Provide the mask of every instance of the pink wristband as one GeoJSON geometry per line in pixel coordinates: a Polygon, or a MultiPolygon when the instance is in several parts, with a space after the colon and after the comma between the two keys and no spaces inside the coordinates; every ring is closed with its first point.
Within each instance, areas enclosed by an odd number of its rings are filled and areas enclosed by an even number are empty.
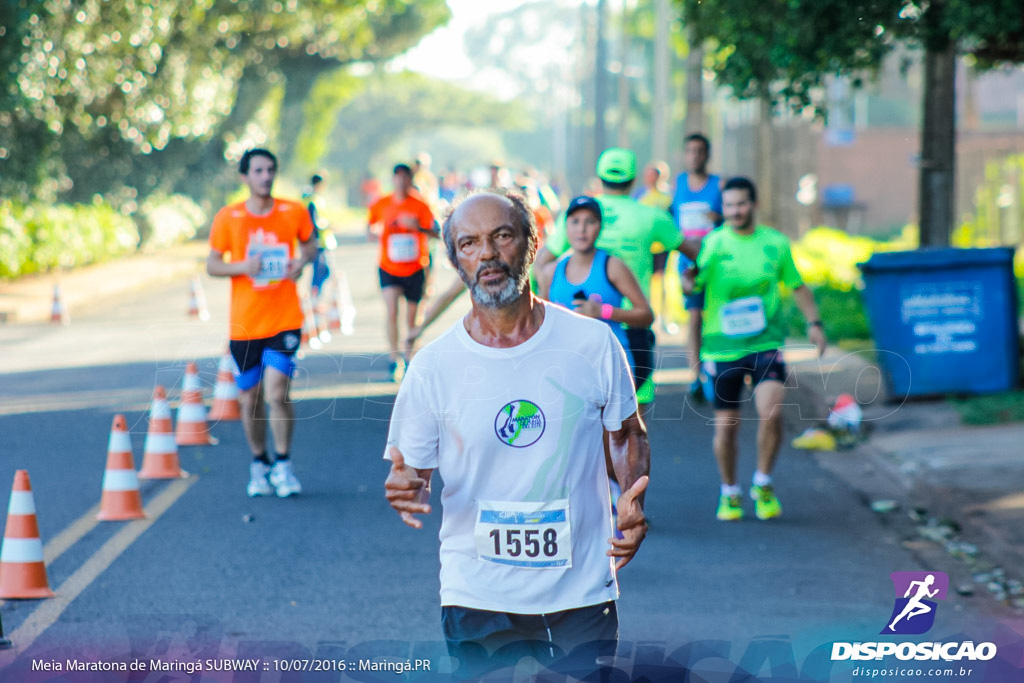
{"type": "Polygon", "coordinates": [[[614,307],[610,304],[605,303],[601,307],[601,311],[600,315],[601,319],[607,320],[611,319],[614,307]]]}

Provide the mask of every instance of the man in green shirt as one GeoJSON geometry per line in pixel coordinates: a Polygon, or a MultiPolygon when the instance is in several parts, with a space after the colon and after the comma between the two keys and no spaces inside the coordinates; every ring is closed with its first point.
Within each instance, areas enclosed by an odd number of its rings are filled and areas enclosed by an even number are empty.
{"type": "Polygon", "coordinates": [[[750,494],[755,502],[755,514],[760,520],[780,516],[781,509],[771,478],[782,436],[782,405],[786,372],[781,350],[785,342],[787,327],[781,308],[780,284],[792,290],[795,302],[808,322],[808,337],[821,356],[827,343],[813,294],[803,283],[793,261],[788,238],[772,228],[755,223],[756,187],[746,178],[732,178],[723,186],[723,213],[727,226],[706,236],[697,260],[698,275],[684,282],[684,290],[705,291],[701,360],[705,371],[714,385],[715,431],[713,446],[722,481],[717,518],[728,521],[742,519],[741,490],[736,481],[737,441],[740,422],[741,395],[747,376],[754,388],[753,399],[758,415],[758,459],[750,494]]]}
{"type": "MultiPolygon", "coordinates": [[[[644,205],[629,196],[636,176],[636,158],[632,151],[621,148],[609,148],[602,153],[597,163],[596,172],[602,184],[603,194],[595,197],[602,209],[603,226],[596,243],[597,247],[623,260],[636,277],[644,296],[649,300],[653,267],[651,247],[659,242],[667,252],[678,249],[693,258],[699,248],[699,241],[686,241],[667,211],[644,205]]],[[[654,332],[649,328],[627,328],[626,332],[634,362],[634,378],[642,415],[646,413],[646,407],[653,401],[654,385],[650,378],[654,368],[654,332]]],[[[535,274],[543,272],[545,266],[570,249],[563,217],[548,237],[535,262],[534,269],[535,274]]]]}

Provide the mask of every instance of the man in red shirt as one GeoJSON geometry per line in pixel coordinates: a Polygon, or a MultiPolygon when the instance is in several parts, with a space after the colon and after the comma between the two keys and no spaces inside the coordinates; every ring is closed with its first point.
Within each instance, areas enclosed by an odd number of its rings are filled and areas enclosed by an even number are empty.
{"type": "Polygon", "coordinates": [[[301,485],[293,473],[289,450],[293,427],[293,408],[288,396],[294,364],[292,359],[299,346],[303,315],[295,283],[305,266],[316,258],[317,245],[309,212],[302,203],[274,198],[271,193],[277,170],[276,157],[266,149],[249,149],[239,163],[240,176],[251,192],[247,200],[220,209],[211,227],[207,272],[214,277],[231,277],[231,295],[229,349],[235,363],[243,427],[253,455],[247,492],[249,496],[276,495],[283,498],[301,492],[301,485]],[[276,459],[272,464],[267,451],[265,395],[268,407],[276,459]]]}
{"type": "Polygon", "coordinates": [[[393,171],[393,193],[380,199],[370,207],[367,230],[369,239],[376,237],[380,240],[379,274],[380,284],[387,309],[386,329],[390,354],[389,375],[394,380],[399,379],[412,352],[412,344],[407,342],[404,347],[404,358],[399,348],[398,315],[399,297],[406,299],[406,330],[415,328],[418,305],[422,298],[429,259],[428,237],[439,237],[431,209],[412,189],[413,172],[407,164],[397,164],[393,171]]]}

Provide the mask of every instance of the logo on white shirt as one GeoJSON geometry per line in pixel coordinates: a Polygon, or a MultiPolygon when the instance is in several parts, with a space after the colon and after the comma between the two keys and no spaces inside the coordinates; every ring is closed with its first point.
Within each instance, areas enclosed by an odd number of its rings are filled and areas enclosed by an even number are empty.
{"type": "Polygon", "coordinates": [[[535,443],[540,439],[544,432],[546,424],[545,416],[538,405],[528,400],[516,400],[505,405],[498,413],[495,420],[495,432],[499,439],[507,445],[520,448],[529,446],[535,443]]]}

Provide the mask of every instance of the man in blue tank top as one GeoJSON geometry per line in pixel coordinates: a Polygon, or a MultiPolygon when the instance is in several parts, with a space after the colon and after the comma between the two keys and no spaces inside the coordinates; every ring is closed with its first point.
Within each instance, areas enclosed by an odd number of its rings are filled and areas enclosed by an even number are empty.
{"type": "MultiPolygon", "coordinates": [[[[687,136],[684,145],[684,162],[686,170],[677,177],[674,196],[670,208],[680,230],[686,238],[701,239],[723,223],[722,206],[721,177],[707,172],[707,165],[710,155],[710,141],[699,132],[687,136]]],[[[700,373],[700,354],[702,329],[703,293],[684,296],[684,306],[689,314],[688,333],[691,354],[690,365],[695,374],[690,393],[698,400],[704,397],[700,373]]],[[[694,266],[693,261],[681,254],[679,260],[679,271],[681,279],[686,270],[694,266]]]]}

